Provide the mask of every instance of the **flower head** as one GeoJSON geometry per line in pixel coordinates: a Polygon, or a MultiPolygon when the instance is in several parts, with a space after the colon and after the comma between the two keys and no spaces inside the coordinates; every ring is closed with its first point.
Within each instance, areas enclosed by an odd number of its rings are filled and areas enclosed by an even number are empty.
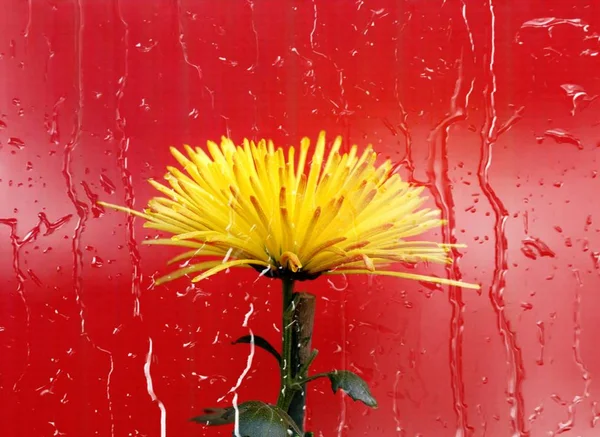
{"type": "Polygon", "coordinates": [[[165,184],[149,181],[163,195],[150,199],[147,210],[140,212],[116,205],[102,204],[145,218],[144,226],[164,232],[173,236],[144,242],[155,245],[173,245],[188,249],[168,262],[179,267],[155,282],[162,283],[187,275],[195,275],[192,281],[199,281],[231,267],[253,267],[265,275],[296,280],[312,279],[324,274],[354,274],[367,273],[400,277],[475,288],[479,286],[446,279],[393,270],[394,264],[426,262],[451,263],[448,253],[452,246],[426,241],[416,241],[411,238],[441,225],[438,211],[421,207],[427,198],[421,195],[423,188],[410,185],[393,172],[393,167],[389,159],[379,166],[375,164],[377,155],[370,146],[360,155],[354,145],[347,153],[340,154],[341,137],[336,138],[325,157],[325,132],[320,132],[313,155],[309,157],[310,139],[302,139],[299,151],[291,146],[286,153],[269,141],[262,140],[257,143],[244,139],[243,144],[237,147],[230,139],[223,137],[220,145],[208,141],[208,152],[185,145],[187,156],[172,146],[171,151],[183,170],[169,166],[165,184]]]}

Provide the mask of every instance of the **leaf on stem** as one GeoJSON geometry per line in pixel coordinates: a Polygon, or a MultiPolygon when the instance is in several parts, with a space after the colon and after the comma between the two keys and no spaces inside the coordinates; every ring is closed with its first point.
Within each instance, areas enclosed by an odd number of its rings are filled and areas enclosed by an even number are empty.
{"type": "Polygon", "coordinates": [[[366,382],[359,376],[352,372],[344,370],[336,370],[327,374],[331,384],[333,392],[336,393],[340,389],[347,393],[353,400],[362,402],[366,405],[373,408],[377,408],[378,405],[376,400],[372,395],[366,382]]]}
{"type": "MultiPolygon", "coordinates": [[[[276,406],[267,404],[260,401],[249,401],[238,405],[239,423],[239,434],[243,437],[290,437],[289,429],[293,432],[292,436],[300,436],[302,435],[298,427],[289,415],[281,409],[276,406]]],[[[233,407],[223,409],[205,409],[207,414],[190,419],[195,422],[207,425],[219,425],[235,423],[236,411],[233,407]]]]}
{"type": "Polygon", "coordinates": [[[233,423],[235,422],[235,408],[206,408],[204,410],[205,414],[203,415],[194,417],[190,420],[201,424],[213,426],[223,425],[233,423]]]}
{"type": "MultiPolygon", "coordinates": [[[[255,346],[259,347],[265,350],[275,357],[280,364],[281,362],[281,355],[267,340],[260,336],[254,335],[254,342],[255,346]]],[[[231,343],[233,344],[242,344],[240,343],[248,344],[252,343],[252,336],[248,335],[241,337],[236,340],[231,343]]]]}

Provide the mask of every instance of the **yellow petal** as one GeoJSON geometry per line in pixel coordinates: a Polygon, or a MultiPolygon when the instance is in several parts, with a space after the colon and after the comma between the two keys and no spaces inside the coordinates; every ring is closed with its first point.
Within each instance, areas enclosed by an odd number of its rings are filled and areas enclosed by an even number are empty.
{"type": "Polygon", "coordinates": [[[352,274],[370,274],[382,276],[389,276],[415,280],[436,283],[464,288],[473,289],[477,290],[481,288],[479,284],[473,284],[449,279],[403,272],[393,271],[377,271],[373,272],[365,269],[340,269],[327,272],[323,274],[331,275],[352,274]]]}

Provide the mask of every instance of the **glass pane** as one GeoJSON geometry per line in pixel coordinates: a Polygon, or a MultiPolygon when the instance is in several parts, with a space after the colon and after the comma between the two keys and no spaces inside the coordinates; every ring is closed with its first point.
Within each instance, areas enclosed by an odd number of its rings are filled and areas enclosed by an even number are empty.
{"type": "MultiPolygon", "coordinates": [[[[317,297],[312,347],[320,351],[308,374],[347,369],[365,380],[378,404],[377,410],[332,389],[327,377],[307,383],[305,430],[319,436],[483,437],[488,436],[594,436],[599,415],[594,377],[600,370],[600,356],[595,352],[600,264],[598,150],[600,72],[598,2],[458,0],[174,1],[4,0],[0,18],[0,272],[0,390],[3,436],[214,436],[235,434],[236,425],[209,426],[189,421],[209,408],[229,408],[254,399],[275,405],[280,387],[279,363],[257,341],[259,336],[282,349],[282,282],[251,268],[229,268],[197,283],[191,275],[158,285],[154,280],[186,264],[166,262],[185,251],[180,247],[141,244],[170,233],[142,226],[145,220],[97,204],[102,201],[143,211],[151,198],[161,195],[147,180],[163,181],[168,166],[181,167],[168,148],[189,145],[208,151],[207,141],[269,139],[286,150],[309,137],[313,148],[321,131],[327,131],[327,153],[337,135],[342,137],[341,154],[373,144],[379,166],[389,159],[393,173],[424,190],[425,207],[438,210],[446,223],[407,239],[466,245],[450,249],[453,264],[398,262],[388,269],[482,285],[480,290],[373,274],[327,275],[294,284],[317,297]],[[234,341],[253,335],[254,343],[234,341]]],[[[224,190],[221,199],[203,198],[202,215],[229,224],[243,216],[228,206],[234,195],[224,190]],[[232,214],[217,217],[214,201],[232,214]]],[[[357,250],[356,268],[367,269],[381,259],[357,250]]],[[[263,195],[262,204],[279,201],[279,191],[263,195]]],[[[276,171],[263,174],[261,184],[279,180],[276,171]]],[[[340,185],[320,200],[334,199],[345,191],[340,185]]],[[[267,234],[250,241],[263,252],[267,234]]],[[[373,220],[383,220],[383,209],[368,213],[373,220]]],[[[231,249],[223,262],[243,258],[231,249]]],[[[218,171],[209,186],[228,179],[218,171]]],[[[293,222],[294,230],[308,226],[308,219],[293,222]]],[[[380,208],[402,201],[392,195],[380,208]]],[[[332,202],[322,208],[334,218],[332,202]]],[[[297,203],[312,212],[316,204],[297,203]]],[[[341,254],[323,251],[323,259],[341,254]]]]}

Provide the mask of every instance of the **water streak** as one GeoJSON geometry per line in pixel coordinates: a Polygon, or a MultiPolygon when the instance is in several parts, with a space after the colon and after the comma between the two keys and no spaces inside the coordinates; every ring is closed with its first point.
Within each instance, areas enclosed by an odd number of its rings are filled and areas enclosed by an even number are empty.
{"type": "MultiPolygon", "coordinates": [[[[400,97],[399,86],[400,79],[397,74],[394,83],[394,96],[398,108],[399,116],[399,122],[397,126],[402,133],[405,139],[405,155],[399,164],[406,167],[408,172],[408,182],[413,183],[419,183],[415,179],[414,175],[415,169],[412,157],[412,135],[407,121],[408,117],[408,113],[405,109],[400,97]]],[[[394,53],[394,57],[397,68],[399,68],[400,64],[398,47],[399,45],[395,43],[394,53]]]]}
{"type": "Polygon", "coordinates": [[[481,130],[481,154],[478,172],[479,183],[482,191],[488,200],[493,210],[495,219],[494,231],[495,239],[495,264],[493,277],[489,292],[489,297],[496,316],[499,332],[502,338],[508,361],[508,382],[507,393],[510,415],[511,432],[513,437],[522,437],[530,435],[525,427],[522,387],[524,376],[523,362],[520,349],[517,344],[515,332],[511,329],[509,321],[506,317],[504,300],[505,276],[508,269],[507,252],[507,241],[505,230],[508,212],[503,203],[492,187],[489,181],[489,171],[492,161],[492,147],[496,138],[497,118],[495,96],[497,89],[495,69],[495,44],[496,20],[493,1],[488,2],[491,24],[490,49],[488,56],[487,74],[488,78],[484,92],[485,102],[485,120],[481,130]]]}
{"type": "Polygon", "coordinates": [[[182,18],[183,17],[182,10],[181,0],[177,0],[178,27],[178,34],[179,32],[178,40],[181,47],[184,60],[186,64],[194,68],[196,71],[200,80],[202,79],[202,72],[201,67],[197,64],[192,63],[189,59],[189,56],[184,34],[184,28],[182,18]]]}
{"type": "MultiPolygon", "coordinates": [[[[252,329],[249,329],[250,341],[250,351],[247,360],[246,366],[240,375],[235,385],[231,388],[227,394],[234,393],[232,404],[235,411],[234,433],[235,437],[242,437],[239,428],[239,418],[238,395],[237,391],[243,382],[244,378],[246,377],[252,366],[255,352],[255,344],[254,335],[252,329]]],[[[250,318],[254,312],[254,307],[252,303],[250,303],[250,307],[244,318],[243,327],[248,327],[248,323],[250,318]]],[[[224,396],[217,401],[221,401],[226,397],[224,396]]]]}
{"type": "Polygon", "coordinates": [[[85,306],[82,300],[83,270],[83,257],[81,249],[81,237],[84,232],[89,213],[88,205],[79,199],[73,180],[71,169],[73,151],[81,144],[81,139],[83,120],[84,93],[83,86],[83,33],[84,27],[83,10],[80,0],[76,0],[75,27],[77,31],[75,41],[75,49],[77,61],[77,72],[76,79],[78,94],[75,118],[70,141],[65,145],[63,158],[62,173],[67,186],[66,193],[76,211],[78,217],[71,243],[71,248],[73,255],[73,278],[75,298],[79,311],[80,333],[90,344],[95,349],[109,356],[110,367],[107,379],[107,406],[111,420],[112,437],[114,435],[114,418],[112,408],[112,399],[110,393],[111,376],[114,368],[112,354],[108,351],[96,345],[89,336],[86,329],[85,306]]]}
{"type": "MultiPolygon", "coordinates": [[[[71,214],[61,217],[54,222],[50,222],[44,212],[38,213],[38,223],[20,239],[17,234],[17,220],[13,218],[0,219],[0,224],[10,227],[10,234],[13,256],[13,270],[18,281],[17,292],[23,303],[26,315],[25,332],[26,359],[24,369],[13,386],[13,390],[16,390],[20,382],[31,365],[30,360],[31,351],[30,344],[30,323],[31,317],[30,308],[25,293],[25,277],[20,267],[20,251],[22,247],[29,243],[36,241],[41,232],[42,224],[46,229],[43,236],[50,235],[67,223],[72,216],[71,214]]],[[[27,272],[35,284],[41,287],[41,282],[30,268],[27,272]]]]}
{"type": "Polygon", "coordinates": [[[399,413],[397,403],[398,393],[398,389],[400,378],[402,373],[399,369],[396,373],[393,389],[393,398],[392,409],[394,416],[394,420],[396,424],[396,430],[397,434],[403,437],[405,435],[405,431],[402,426],[399,417],[399,413]]]}
{"type": "Polygon", "coordinates": [[[258,34],[256,29],[254,16],[255,14],[254,6],[254,2],[250,0],[247,0],[247,4],[249,5],[251,12],[251,26],[255,41],[255,61],[251,66],[247,68],[247,72],[248,71],[252,72],[258,66],[259,58],[259,41],[258,34]]]}
{"type": "MultiPolygon", "coordinates": [[[[348,102],[346,98],[345,93],[343,70],[331,57],[321,52],[316,50],[316,46],[314,38],[317,25],[318,15],[317,7],[315,1],[313,0],[313,26],[309,36],[311,51],[315,54],[325,59],[331,63],[338,75],[338,83],[340,90],[339,102],[328,99],[331,104],[335,107],[334,112],[337,116],[338,120],[342,117],[352,113],[348,106],[348,102]]],[[[291,50],[296,52],[300,56],[296,48],[291,50]]],[[[309,62],[312,66],[312,61],[311,61],[306,58],[309,62]]]]}
{"type": "MultiPolygon", "coordinates": [[[[341,349],[341,369],[347,369],[347,349],[346,347],[347,343],[346,326],[347,328],[346,311],[346,303],[345,299],[346,293],[341,295],[340,311],[339,315],[340,325],[342,328],[342,343],[343,347],[341,349]]],[[[338,420],[337,437],[342,437],[344,428],[346,427],[346,401],[345,396],[340,397],[341,407],[340,416],[338,420]]]]}
{"type": "Polygon", "coordinates": [[[153,341],[151,337],[148,337],[148,351],[146,356],[146,360],[144,366],[144,373],[146,381],[147,391],[152,401],[158,405],[160,412],[160,437],[166,437],[166,418],[167,412],[164,404],[156,395],[154,391],[153,380],[151,374],[151,364],[153,356],[153,341]]]}
{"type": "Polygon", "coordinates": [[[543,321],[538,321],[536,324],[538,331],[538,341],[540,345],[540,353],[539,358],[535,361],[539,365],[543,365],[544,363],[545,340],[545,326],[543,321]]]}
{"type": "Polygon", "coordinates": [[[25,289],[25,277],[20,267],[20,256],[19,252],[20,246],[16,231],[17,225],[17,220],[13,218],[8,218],[6,219],[0,219],[0,224],[2,224],[10,227],[10,238],[12,247],[13,269],[17,282],[17,292],[23,304],[25,311],[25,342],[26,356],[24,368],[15,382],[13,386],[13,392],[17,390],[19,384],[30,367],[31,365],[31,343],[30,339],[31,333],[31,311],[24,291],[25,289]]]}
{"type": "Polygon", "coordinates": [[[590,396],[590,386],[592,382],[591,374],[582,359],[580,346],[581,342],[581,299],[582,301],[581,289],[583,286],[579,275],[579,271],[573,270],[577,281],[575,289],[575,294],[573,308],[573,323],[574,327],[573,336],[573,343],[572,347],[574,360],[581,374],[582,379],[584,382],[583,393],[580,395],[575,395],[572,401],[568,404],[567,409],[568,416],[566,420],[558,424],[554,435],[558,435],[571,430],[575,425],[576,406],[582,402],[590,396]]]}
{"type": "MultiPolygon", "coordinates": [[[[132,180],[132,176],[128,168],[128,155],[130,144],[130,139],[127,134],[126,129],[126,119],[122,113],[121,105],[128,79],[129,67],[129,26],[127,22],[124,18],[120,8],[120,2],[117,0],[116,5],[116,10],[120,21],[124,29],[123,33],[124,55],[124,66],[123,74],[118,81],[119,87],[116,94],[117,98],[116,111],[115,116],[117,128],[120,134],[119,145],[119,151],[117,159],[123,185],[125,192],[125,203],[128,208],[134,209],[135,197],[132,180]]],[[[126,218],[127,243],[132,270],[131,291],[134,298],[134,306],[133,313],[134,317],[141,317],[140,303],[139,299],[141,292],[141,259],[135,238],[134,221],[134,215],[128,214],[126,218]]]]}
{"type": "MultiPolygon", "coordinates": [[[[450,104],[450,114],[437,125],[429,136],[429,150],[427,174],[428,180],[426,184],[432,192],[437,206],[441,212],[441,217],[444,221],[442,228],[442,236],[444,244],[457,244],[455,206],[449,174],[448,149],[449,130],[453,124],[466,119],[469,100],[474,88],[475,78],[471,78],[467,88],[463,83],[465,79],[464,68],[464,48],[459,59],[457,78],[450,104]],[[439,175],[435,170],[436,147],[439,143],[440,155],[440,170],[439,175]]],[[[464,324],[464,304],[461,288],[451,286],[449,290],[449,299],[452,309],[450,325],[450,340],[449,345],[451,380],[455,411],[457,419],[456,437],[472,436],[474,428],[469,424],[467,406],[465,402],[464,374],[462,364],[462,352],[464,324]]],[[[458,263],[462,255],[457,249],[453,248],[450,253],[454,263],[446,267],[447,277],[456,280],[461,280],[462,276],[458,263]]],[[[462,1],[461,14],[468,37],[468,46],[470,50],[471,62],[475,62],[475,45],[473,35],[468,21],[466,4],[462,1]]]]}
{"type": "MultiPolygon", "coordinates": [[[[441,229],[444,244],[456,244],[456,219],[454,201],[449,174],[448,151],[448,144],[449,130],[454,123],[465,119],[470,94],[474,85],[474,79],[470,80],[470,85],[466,93],[463,92],[463,61],[461,57],[454,93],[451,99],[451,114],[436,126],[429,137],[429,147],[428,166],[426,172],[429,186],[437,206],[441,212],[441,217],[444,222],[441,229]],[[440,155],[440,173],[436,172],[435,167],[436,150],[439,143],[440,155]],[[465,96],[459,101],[461,95],[465,96]]],[[[472,435],[473,427],[469,424],[465,396],[462,362],[462,335],[464,328],[464,302],[462,296],[462,290],[458,287],[450,286],[448,295],[452,310],[450,329],[451,334],[449,343],[451,382],[454,401],[454,408],[457,418],[456,437],[466,437],[472,435]]],[[[445,268],[449,278],[455,280],[461,280],[462,276],[458,264],[462,256],[455,247],[450,252],[453,262],[445,268]]]]}
{"type": "Polygon", "coordinates": [[[27,21],[24,33],[24,37],[27,39],[29,38],[29,34],[31,29],[32,17],[32,12],[33,0],[27,0],[28,6],[27,21]]]}

